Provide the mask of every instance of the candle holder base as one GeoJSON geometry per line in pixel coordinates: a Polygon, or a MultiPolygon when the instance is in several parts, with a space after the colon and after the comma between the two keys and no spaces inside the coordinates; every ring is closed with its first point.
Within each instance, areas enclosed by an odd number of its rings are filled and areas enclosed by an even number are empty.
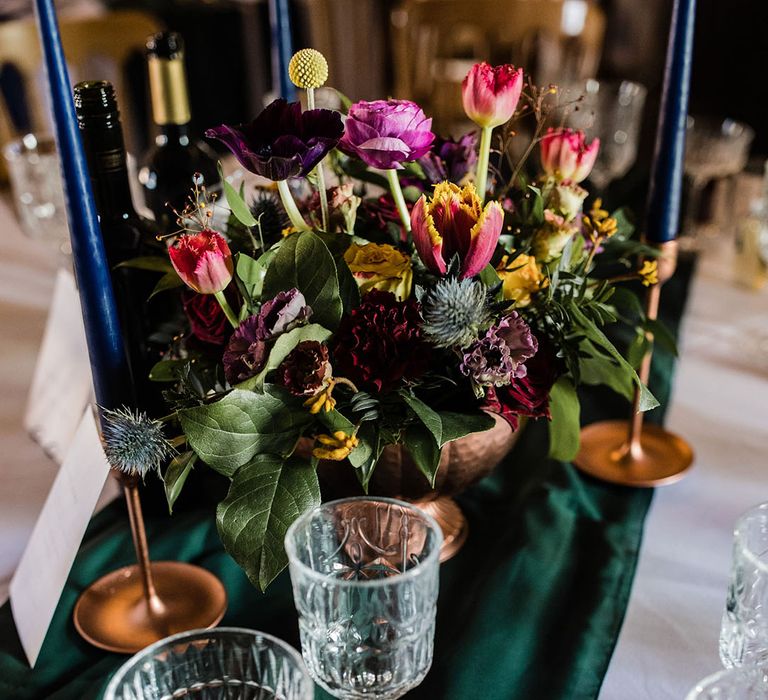
{"type": "Polygon", "coordinates": [[[214,627],[222,618],[227,606],[226,592],[220,580],[203,568],[180,562],[152,562],[151,567],[156,595],[146,598],[138,565],[123,567],[100,578],[81,594],[74,609],[73,620],[78,633],[87,641],[97,647],[115,653],[132,654],[163,638],[176,633],[193,629],[214,627]]]}
{"type": "Polygon", "coordinates": [[[634,487],[652,487],[671,484],[683,478],[693,462],[693,452],[689,444],[680,437],[656,425],[646,424],[635,449],[630,449],[628,438],[630,425],[628,421],[616,420],[595,423],[584,428],[581,433],[581,447],[574,463],[579,470],[603,481],[634,487]]]}

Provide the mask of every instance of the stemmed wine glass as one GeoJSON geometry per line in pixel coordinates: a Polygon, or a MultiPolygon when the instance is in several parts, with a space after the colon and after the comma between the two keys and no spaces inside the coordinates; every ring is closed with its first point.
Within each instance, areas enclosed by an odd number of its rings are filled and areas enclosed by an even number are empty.
{"type": "Polygon", "coordinates": [[[629,81],[599,81],[591,79],[576,89],[572,87],[566,90],[576,103],[566,117],[567,126],[584,131],[588,139],[599,137],[601,143],[596,162],[589,177],[598,191],[604,191],[612,181],[624,176],[636,161],[640,129],[647,90],[643,85],[629,81]]]}
{"type": "Polygon", "coordinates": [[[685,161],[685,173],[689,180],[687,204],[683,227],[683,233],[688,235],[680,240],[684,247],[691,249],[696,248],[696,215],[700,205],[702,192],[710,181],[717,178],[726,178],[737,174],[745,168],[749,154],[749,149],[755,134],[752,128],[745,124],[729,118],[723,119],[688,116],[687,127],[685,161]]]}

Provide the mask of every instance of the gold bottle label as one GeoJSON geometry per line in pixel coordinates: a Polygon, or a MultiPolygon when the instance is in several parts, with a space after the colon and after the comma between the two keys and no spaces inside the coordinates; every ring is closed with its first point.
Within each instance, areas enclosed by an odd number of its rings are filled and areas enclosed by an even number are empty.
{"type": "Polygon", "coordinates": [[[157,125],[176,124],[187,124],[191,119],[189,102],[183,58],[166,59],[151,56],[148,63],[153,119],[157,125]]]}

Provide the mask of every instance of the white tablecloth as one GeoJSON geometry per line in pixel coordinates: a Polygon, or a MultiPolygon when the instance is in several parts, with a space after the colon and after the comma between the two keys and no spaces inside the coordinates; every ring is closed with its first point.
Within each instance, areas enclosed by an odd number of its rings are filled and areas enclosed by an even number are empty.
{"type": "MultiPolygon", "coordinates": [[[[754,503],[768,499],[768,291],[758,294],[737,288],[725,279],[730,276],[730,262],[707,256],[695,280],[683,329],[682,349],[668,426],[692,442],[697,454],[695,470],[679,484],[657,490],[648,519],[644,542],[626,620],[601,693],[601,700],[681,700],[696,680],[718,668],[717,640],[728,577],[732,525],[739,513],[754,503]]],[[[44,247],[23,237],[7,201],[0,198],[0,224],[4,247],[0,263],[0,445],[0,601],[55,474],[55,466],[22,430],[24,405],[54,281],[56,257],[44,247]]]]}

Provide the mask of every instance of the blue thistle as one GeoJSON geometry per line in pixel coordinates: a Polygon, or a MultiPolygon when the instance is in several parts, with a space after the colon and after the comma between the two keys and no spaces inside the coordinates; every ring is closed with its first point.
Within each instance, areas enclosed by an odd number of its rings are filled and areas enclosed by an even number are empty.
{"type": "Polygon", "coordinates": [[[146,413],[135,411],[125,407],[115,410],[103,410],[103,437],[107,459],[112,467],[128,475],[138,474],[143,478],[150,470],[157,470],[175,451],[164,435],[162,422],[151,418],[146,413]]]}
{"type": "Polygon", "coordinates": [[[436,347],[465,347],[477,339],[479,332],[491,323],[492,317],[487,300],[487,290],[482,282],[469,279],[446,278],[439,281],[436,285],[424,298],[422,303],[423,329],[426,336],[436,347]]]}

